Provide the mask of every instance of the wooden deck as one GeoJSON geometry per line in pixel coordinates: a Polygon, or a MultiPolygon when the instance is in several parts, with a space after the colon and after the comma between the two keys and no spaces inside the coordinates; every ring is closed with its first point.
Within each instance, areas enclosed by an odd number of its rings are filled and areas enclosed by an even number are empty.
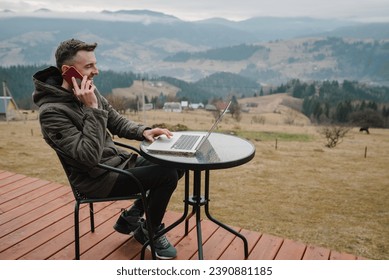
{"type": "MultiPolygon", "coordinates": [[[[68,260],[74,258],[74,238],[73,221],[74,199],[69,186],[0,170],[0,260],[15,260],[19,259],[36,260],[53,259],[68,260]]],[[[94,234],[89,231],[88,211],[84,205],[80,211],[81,259],[110,259],[116,260],[139,259],[141,246],[131,237],[117,233],[112,228],[122,208],[128,207],[129,201],[100,203],[95,205],[95,216],[96,230],[94,234]]],[[[337,252],[326,248],[318,247],[287,239],[234,227],[234,229],[242,233],[247,238],[249,245],[249,260],[337,260],[341,259],[352,260],[361,258],[350,254],[337,252]]],[[[202,220],[204,259],[215,260],[233,259],[238,260],[244,259],[243,244],[241,240],[208,220],[202,220]]],[[[167,234],[169,239],[176,247],[178,251],[177,259],[182,260],[197,259],[197,244],[196,231],[193,227],[193,219],[191,219],[190,231],[188,235],[184,237],[184,223],[182,223],[167,234]]],[[[167,212],[164,221],[167,226],[180,216],[178,212],[167,212]]],[[[150,258],[150,254],[145,257],[150,258]]]]}

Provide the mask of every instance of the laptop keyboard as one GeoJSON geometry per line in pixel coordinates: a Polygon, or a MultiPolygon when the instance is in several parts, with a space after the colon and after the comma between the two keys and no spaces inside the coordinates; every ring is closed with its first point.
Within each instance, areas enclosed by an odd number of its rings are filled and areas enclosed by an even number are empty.
{"type": "Polygon", "coordinates": [[[171,148],[174,149],[191,150],[196,142],[201,136],[195,135],[181,135],[173,145],[171,148]]]}

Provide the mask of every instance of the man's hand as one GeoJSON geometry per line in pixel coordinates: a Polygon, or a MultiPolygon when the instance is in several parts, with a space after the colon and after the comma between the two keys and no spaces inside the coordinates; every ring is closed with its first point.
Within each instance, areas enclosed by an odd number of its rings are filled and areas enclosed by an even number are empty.
{"type": "Polygon", "coordinates": [[[152,142],[154,141],[156,137],[163,135],[168,136],[166,137],[171,138],[173,135],[168,129],[156,128],[152,129],[148,129],[144,130],[143,135],[146,140],[152,142]]]}
{"type": "Polygon", "coordinates": [[[96,108],[98,108],[98,104],[97,99],[94,92],[95,88],[95,87],[92,80],[86,78],[88,77],[86,76],[83,77],[80,87],[77,83],[76,79],[72,76],[73,87],[73,91],[76,98],[87,107],[96,108]]]}

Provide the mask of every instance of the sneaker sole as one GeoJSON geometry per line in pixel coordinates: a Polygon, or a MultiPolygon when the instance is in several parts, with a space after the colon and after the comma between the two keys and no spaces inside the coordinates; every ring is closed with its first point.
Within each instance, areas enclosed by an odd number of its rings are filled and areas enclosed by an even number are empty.
{"type": "MultiPolygon", "coordinates": [[[[157,258],[163,260],[168,260],[176,258],[176,256],[168,257],[159,255],[156,251],[155,253],[157,258]]],[[[136,235],[133,235],[134,239],[143,246],[143,244],[146,242],[143,240],[139,240],[136,235]],[[145,242],[142,242],[143,241],[145,242]]],[[[151,248],[149,244],[146,248],[148,250],[151,252],[151,248]]]]}
{"type": "Polygon", "coordinates": [[[135,227],[132,229],[128,230],[128,227],[122,227],[116,224],[113,227],[115,231],[116,231],[122,234],[129,235],[133,235],[135,230],[136,230],[137,227],[135,227]]]}
{"type": "MultiPolygon", "coordinates": [[[[157,258],[163,260],[168,260],[176,258],[176,256],[171,257],[163,256],[159,255],[156,251],[155,253],[157,258]]],[[[147,246],[147,248],[151,253],[151,247],[149,246],[151,245],[147,246]]]]}

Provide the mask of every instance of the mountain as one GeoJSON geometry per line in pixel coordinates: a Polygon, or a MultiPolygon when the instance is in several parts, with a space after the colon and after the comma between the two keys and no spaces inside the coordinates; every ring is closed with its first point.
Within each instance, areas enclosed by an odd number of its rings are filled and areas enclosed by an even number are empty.
{"type": "Polygon", "coordinates": [[[273,40],[282,39],[284,40],[302,36],[305,37],[315,34],[327,32],[338,28],[352,26],[358,26],[358,23],[352,21],[332,19],[334,20],[319,19],[304,17],[283,18],[273,17],[256,17],[245,20],[236,22],[220,18],[216,18],[200,21],[198,23],[207,24],[217,24],[219,25],[237,29],[254,34],[266,41],[273,40]]]}
{"type": "Polygon", "coordinates": [[[389,27],[388,23],[367,23],[367,24],[351,26],[346,26],[337,28],[331,31],[325,32],[318,35],[324,36],[345,37],[363,39],[372,39],[376,40],[389,39],[389,27]]]}
{"type": "Polygon", "coordinates": [[[389,72],[387,39],[389,39],[389,23],[371,24],[363,24],[351,21],[329,20],[306,18],[282,18],[262,17],[239,21],[233,21],[217,18],[192,22],[184,21],[174,16],[146,10],[138,10],[104,11],[100,13],[58,13],[47,10],[40,10],[29,14],[20,14],[9,11],[0,12],[0,66],[54,64],[53,54],[59,42],[69,38],[78,38],[90,42],[98,42],[97,56],[100,69],[138,73],[146,73],[152,76],[168,76],[187,81],[197,81],[218,72],[228,72],[244,76],[262,84],[279,84],[295,78],[304,80],[315,79],[356,79],[376,83],[388,83],[386,78],[389,72]]]}
{"type": "Polygon", "coordinates": [[[176,17],[171,15],[167,15],[163,13],[159,12],[152,11],[148,10],[124,10],[114,11],[104,10],[100,13],[110,15],[131,15],[144,16],[148,16],[158,18],[163,18],[167,19],[180,20],[176,17]]]}

